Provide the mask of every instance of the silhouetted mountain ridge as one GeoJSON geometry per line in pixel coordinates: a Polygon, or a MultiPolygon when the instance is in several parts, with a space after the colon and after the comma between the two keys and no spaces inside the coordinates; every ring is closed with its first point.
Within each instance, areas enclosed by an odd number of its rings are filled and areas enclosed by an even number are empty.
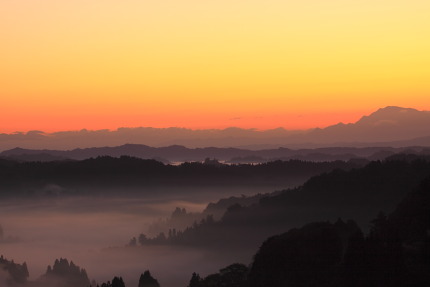
{"type": "MultiPolygon", "coordinates": [[[[128,143],[143,144],[157,147],[175,145],[183,145],[189,147],[238,147],[245,146],[249,148],[264,145],[279,147],[299,147],[303,148],[331,146],[392,146],[401,147],[405,145],[416,145],[415,139],[430,136],[430,112],[407,108],[388,106],[363,117],[355,123],[345,124],[341,123],[326,127],[306,130],[288,130],[281,128],[267,130],[245,129],[234,127],[218,130],[214,129],[200,130],[194,130],[174,127],[170,128],[153,128],[149,127],[129,128],[120,128],[116,130],[101,130],[91,131],[87,130],[54,132],[48,134],[41,131],[30,131],[26,133],[0,134],[0,149],[5,150],[19,146],[27,148],[73,149],[79,146],[83,148],[106,145],[111,146],[116,146],[128,143]]],[[[430,144],[427,140],[426,145],[430,144]]]]}
{"type": "Polygon", "coordinates": [[[215,158],[219,160],[234,163],[262,163],[277,160],[289,160],[294,159],[310,161],[323,161],[348,160],[358,158],[362,158],[371,160],[378,159],[383,159],[391,154],[404,152],[413,153],[430,154],[430,148],[420,147],[405,147],[401,148],[383,147],[330,147],[310,149],[291,149],[282,147],[274,149],[252,150],[236,148],[219,148],[215,147],[197,148],[189,148],[178,145],[163,147],[153,147],[137,144],[126,144],[121,146],[111,147],[98,147],[61,151],[63,150],[37,150],[17,148],[1,152],[0,157],[21,161],[55,161],[68,159],[81,160],[103,156],[119,157],[125,155],[145,159],[155,159],[164,163],[194,161],[202,161],[208,158],[215,158]],[[386,156],[381,156],[384,152],[386,156]]]}

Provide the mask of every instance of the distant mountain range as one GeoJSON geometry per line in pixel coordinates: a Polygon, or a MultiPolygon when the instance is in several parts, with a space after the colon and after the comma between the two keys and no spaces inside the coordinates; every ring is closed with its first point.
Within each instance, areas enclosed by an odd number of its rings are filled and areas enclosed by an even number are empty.
{"type": "Polygon", "coordinates": [[[119,157],[123,155],[146,159],[154,159],[164,163],[175,163],[197,161],[203,161],[208,158],[217,160],[228,163],[260,163],[277,160],[287,160],[294,159],[310,161],[326,161],[362,159],[371,160],[380,160],[397,153],[424,154],[430,154],[430,148],[416,147],[393,148],[391,147],[339,147],[308,149],[298,149],[296,150],[285,148],[254,150],[234,148],[217,148],[213,147],[192,149],[177,145],[157,148],[143,145],[130,144],[114,147],[97,147],[81,149],[65,150],[39,150],[16,148],[4,151],[0,153],[0,158],[10,159],[20,161],[40,161],[77,160],[81,160],[103,156],[119,157]]]}
{"type": "Polygon", "coordinates": [[[232,147],[248,149],[268,149],[281,147],[296,148],[314,148],[334,146],[345,147],[382,146],[398,147],[413,146],[430,146],[430,112],[407,108],[389,106],[378,110],[354,123],[346,124],[341,123],[324,128],[318,128],[306,130],[288,130],[281,128],[262,131],[252,129],[230,128],[219,130],[214,129],[204,130],[194,130],[174,127],[170,128],[153,128],[149,127],[129,128],[121,128],[113,131],[107,130],[88,131],[88,130],[47,133],[40,131],[32,131],[25,133],[0,134],[0,151],[17,147],[32,149],[50,149],[59,150],[107,146],[119,146],[131,143],[157,147],[162,147],[174,145],[182,145],[190,148],[213,147],[232,147]]]}

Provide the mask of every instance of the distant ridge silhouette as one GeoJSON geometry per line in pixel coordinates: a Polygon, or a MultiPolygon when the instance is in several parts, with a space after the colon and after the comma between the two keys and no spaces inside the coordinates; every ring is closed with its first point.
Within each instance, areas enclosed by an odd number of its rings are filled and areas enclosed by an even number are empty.
{"type": "Polygon", "coordinates": [[[399,147],[419,145],[430,146],[430,112],[408,108],[388,106],[378,110],[371,114],[363,117],[355,123],[346,124],[340,123],[324,128],[318,128],[306,130],[288,130],[281,128],[261,131],[253,129],[245,129],[234,127],[218,130],[214,129],[196,130],[175,127],[165,128],[140,127],[136,128],[120,128],[114,131],[106,130],[91,131],[87,130],[75,131],[64,131],[47,134],[41,131],[32,131],[25,133],[0,134],[0,150],[10,149],[19,146],[24,148],[39,149],[43,148],[50,149],[64,149],[85,148],[99,146],[118,146],[128,143],[143,144],[156,147],[175,145],[181,145],[189,147],[245,147],[249,149],[257,149],[278,147],[301,148],[336,146],[388,146],[399,147]]]}
{"type": "Polygon", "coordinates": [[[203,161],[207,158],[213,158],[230,163],[259,163],[277,160],[287,160],[294,159],[310,161],[328,161],[343,160],[345,161],[359,158],[369,160],[381,160],[396,153],[405,152],[419,154],[430,154],[430,148],[418,147],[390,148],[392,147],[366,147],[362,148],[348,147],[337,147],[310,149],[293,149],[283,148],[255,150],[236,148],[218,148],[212,147],[192,149],[177,145],[159,148],[136,144],[126,144],[121,146],[111,147],[96,147],[83,149],[63,150],[39,150],[16,148],[4,151],[0,153],[0,158],[10,159],[20,161],[43,161],[80,160],[104,156],[119,157],[125,155],[145,159],[154,159],[166,164],[170,163],[192,161],[203,161]]]}

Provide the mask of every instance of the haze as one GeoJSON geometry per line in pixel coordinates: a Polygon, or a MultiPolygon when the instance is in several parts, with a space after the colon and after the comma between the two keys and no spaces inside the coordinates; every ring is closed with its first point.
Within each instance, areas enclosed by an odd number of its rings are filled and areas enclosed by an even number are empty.
{"type": "Polygon", "coordinates": [[[188,248],[153,246],[138,248],[126,248],[130,238],[142,232],[155,237],[148,228],[152,223],[168,218],[176,207],[186,208],[188,212],[202,212],[209,200],[217,200],[219,196],[240,196],[244,193],[267,192],[271,189],[262,187],[258,189],[220,189],[188,189],[188,191],[171,188],[167,190],[155,189],[156,194],[141,196],[65,197],[21,199],[3,199],[0,208],[0,223],[4,231],[4,239],[0,241],[1,254],[19,263],[27,262],[30,273],[30,280],[34,280],[46,272],[46,268],[59,258],[67,258],[87,270],[90,278],[100,283],[111,280],[114,275],[122,276],[128,286],[137,286],[137,280],[143,271],[150,269],[152,274],[159,277],[163,287],[185,286],[198,265],[200,270],[209,273],[238,260],[249,263],[252,253],[219,253],[192,247],[188,248]]]}

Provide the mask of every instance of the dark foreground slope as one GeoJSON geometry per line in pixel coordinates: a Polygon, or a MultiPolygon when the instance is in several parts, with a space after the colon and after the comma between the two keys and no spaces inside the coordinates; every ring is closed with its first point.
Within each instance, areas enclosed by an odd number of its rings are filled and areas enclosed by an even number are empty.
{"type": "Polygon", "coordinates": [[[372,228],[366,237],[353,223],[345,224],[338,222],[334,224],[326,223],[316,223],[307,225],[299,229],[294,229],[280,235],[272,237],[265,241],[256,255],[249,276],[249,286],[255,287],[296,286],[400,286],[428,286],[430,282],[430,177],[422,182],[420,186],[408,195],[388,217],[381,214],[372,221],[372,228]]]}
{"type": "Polygon", "coordinates": [[[407,194],[394,211],[388,217],[381,213],[371,221],[371,230],[366,236],[353,220],[345,222],[339,219],[334,224],[326,221],[310,223],[300,228],[294,228],[284,233],[268,238],[258,250],[250,267],[242,264],[234,264],[222,269],[217,273],[201,278],[198,274],[194,273],[191,278],[189,287],[208,287],[213,286],[236,287],[277,287],[281,286],[296,287],[308,286],[339,287],[347,286],[356,287],[366,287],[429,286],[430,282],[430,177],[427,177],[420,185],[411,192],[407,194]]]}

